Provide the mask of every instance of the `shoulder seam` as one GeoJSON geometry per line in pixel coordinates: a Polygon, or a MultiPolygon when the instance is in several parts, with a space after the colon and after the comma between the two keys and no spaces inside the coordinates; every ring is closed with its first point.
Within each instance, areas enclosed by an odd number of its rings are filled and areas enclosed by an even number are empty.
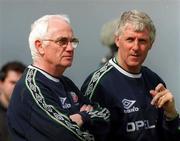
{"type": "Polygon", "coordinates": [[[113,67],[108,61],[106,64],[95,72],[93,74],[87,88],[85,92],[85,96],[86,96],[91,100],[97,85],[102,77],[108,72],[112,69],[110,68],[114,68],[113,67]]]}

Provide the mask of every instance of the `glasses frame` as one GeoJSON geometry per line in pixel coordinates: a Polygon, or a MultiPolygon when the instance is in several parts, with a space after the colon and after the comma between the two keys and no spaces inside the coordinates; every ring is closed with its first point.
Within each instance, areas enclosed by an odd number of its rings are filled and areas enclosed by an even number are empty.
{"type": "Polygon", "coordinates": [[[44,39],[41,41],[50,41],[55,43],[61,47],[64,48],[66,48],[70,42],[71,44],[74,49],[78,46],[79,42],[79,39],[74,37],[75,38],[60,37],[62,38],[55,39],[57,40],[49,39],[44,39]]]}

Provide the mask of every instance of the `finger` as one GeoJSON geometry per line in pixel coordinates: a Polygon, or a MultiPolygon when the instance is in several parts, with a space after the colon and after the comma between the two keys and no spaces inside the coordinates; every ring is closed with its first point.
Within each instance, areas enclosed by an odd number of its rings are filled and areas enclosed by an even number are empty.
{"type": "Polygon", "coordinates": [[[152,103],[152,104],[159,108],[162,108],[160,107],[164,106],[165,103],[169,101],[170,103],[172,100],[172,96],[168,89],[164,90],[164,91],[157,93],[157,95],[153,98],[152,103]]]}
{"type": "Polygon", "coordinates": [[[160,102],[159,100],[158,107],[160,108],[165,106],[168,102],[172,102],[173,100],[172,96],[168,94],[167,94],[163,96],[162,95],[160,102]]]}
{"type": "Polygon", "coordinates": [[[88,105],[85,110],[85,111],[89,112],[90,108],[88,105]]]}
{"type": "Polygon", "coordinates": [[[85,110],[88,112],[93,110],[93,107],[90,105],[88,105],[85,110]]]}
{"type": "Polygon", "coordinates": [[[85,111],[86,107],[88,106],[84,104],[80,109],[80,113],[81,111],[85,111]]]}
{"type": "Polygon", "coordinates": [[[155,91],[158,92],[162,91],[166,89],[162,83],[160,83],[156,86],[155,91]]]}
{"type": "Polygon", "coordinates": [[[157,107],[160,108],[167,102],[167,98],[166,95],[164,95],[160,97],[157,103],[157,107]]]}
{"type": "Polygon", "coordinates": [[[158,103],[159,98],[163,96],[167,93],[167,90],[163,90],[165,91],[157,92],[156,93],[151,102],[152,105],[157,105],[154,103],[158,103]]]}
{"type": "Polygon", "coordinates": [[[72,114],[74,115],[70,115],[69,118],[74,122],[80,127],[82,127],[80,126],[84,123],[83,122],[82,118],[80,114],[72,114]]]}
{"type": "Polygon", "coordinates": [[[93,106],[91,106],[90,111],[93,111],[93,106]]]}
{"type": "Polygon", "coordinates": [[[157,93],[153,90],[150,90],[150,94],[154,97],[156,94],[157,93]]]}

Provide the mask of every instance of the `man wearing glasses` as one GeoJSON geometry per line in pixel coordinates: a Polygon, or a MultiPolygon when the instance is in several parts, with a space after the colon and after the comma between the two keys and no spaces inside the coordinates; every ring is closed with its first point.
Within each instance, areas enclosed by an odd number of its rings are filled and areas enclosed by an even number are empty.
{"type": "Polygon", "coordinates": [[[62,75],[66,69],[66,68],[71,66],[73,60],[74,50],[78,46],[79,41],[74,35],[70,22],[67,16],[63,15],[46,15],[34,22],[29,37],[29,44],[33,61],[33,64],[28,66],[21,79],[17,84],[14,90],[11,102],[10,103],[8,111],[8,125],[11,133],[12,141],[60,141],[58,140],[67,141],[83,141],[85,140],[90,141],[94,140],[94,136],[98,141],[103,139],[98,135],[103,135],[106,130],[99,129],[107,127],[107,121],[109,116],[109,112],[105,107],[104,109],[96,105],[91,106],[89,100],[82,97],[80,92],[73,82],[68,78],[62,75]],[[93,129],[93,131],[89,131],[86,129],[93,129]],[[91,135],[95,133],[95,136],[91,135]]]}

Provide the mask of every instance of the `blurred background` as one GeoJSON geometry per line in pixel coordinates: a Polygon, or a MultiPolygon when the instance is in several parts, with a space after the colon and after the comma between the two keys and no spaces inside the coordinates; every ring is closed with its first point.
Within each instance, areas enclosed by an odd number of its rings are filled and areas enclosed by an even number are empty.
{"type": "Polygon", "coordinates": [[[19,60],[28,65],[32,63],[30,52],[28,45],[28,39],[31,23],[38,18],[46,14],[68,14],[70,18],[76,35],[80,40],[80,44],[76,50],[73,66],[64,73],[69,77],[80,87],[88,74],[99,67],[101,59],[109,50],[100,43],[100,31],[103,24],[120,16],[123,11],[134,9],[140,10],[146,12],[152,18],[157,29],[157,36],[154,44],[146,60],[145,64],[161,76],[166,83],[168,88],[172,91],[175,97],[178,111],[180,111],[180,57],[180,7],[180,0],[134,0],[136,1],[128,0],[0,0],[0,67],[8,61],[15,60],[19,60]]]}

